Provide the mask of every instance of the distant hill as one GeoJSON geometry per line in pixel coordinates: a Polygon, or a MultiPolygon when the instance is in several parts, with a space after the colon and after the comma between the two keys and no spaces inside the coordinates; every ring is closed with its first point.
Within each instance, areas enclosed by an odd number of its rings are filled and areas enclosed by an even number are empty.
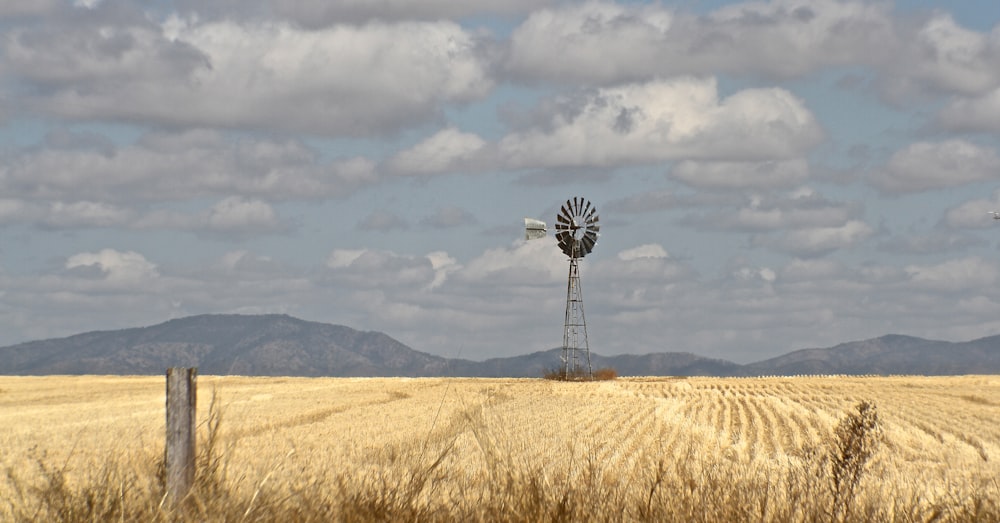
{"type": "MultiPolygon", "coordinates": [[[[114,374],[125,375],[162,374],[170,366],[196,366],[202,375],[320,376],[413,376],[537,377],[559,365],[560,349],[481,361],[449,359],[417,351],[380,332],[363,332],[344,326],[305,321],[285,315],[200,315],[168,321],[154,326],[113,331],[91,332],[63,338],[29,342],[0,348],[0,375],[91,374],[114,374]]],[[[916,374],[921,375],[1000,374],[1000,336],[956,343],[893,335],[842,344],[829,348],[806,349],[746,365],[677,352],[608,356],[592,353],[593,368],[613,367],[619,375],[730,376],[821,374],[916,374]]]]}
{"type": "Polygon", "coordinates": [[[447,359],[413,350],[383,333],[358,331],[348,327],[304,321],[285,315],[202,315],[173,320],[149,327],[87,333],[65,338],[31,342],[0,348],[0,374],[157,374],[172,366],[197,366],[201,374],[325,376],[439,376],[447,366],[447,359]]]}
{"type": "Polygon", "coordinates": [[[1000,336],[988,337],[966,342],[956,342],[937,341],[901,335],[887,335],[878,338],[841,344],[831,348],[798,350],[778,357],[744,366],[746,374],[790,375],[803,374],[906,374],[929,375],[1000,374],[1000,336]]]}

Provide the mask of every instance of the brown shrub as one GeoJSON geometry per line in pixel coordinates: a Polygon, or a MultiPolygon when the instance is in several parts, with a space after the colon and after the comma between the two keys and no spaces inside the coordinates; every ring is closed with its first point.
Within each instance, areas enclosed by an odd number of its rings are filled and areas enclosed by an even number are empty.
{"type": "Polygon", "coordinates": [[[612,368],[608,367],[596,370],[593,374],[593,380],[598,381],[607,381],[616,379],[618,375],[617,371],[612,368]]]}

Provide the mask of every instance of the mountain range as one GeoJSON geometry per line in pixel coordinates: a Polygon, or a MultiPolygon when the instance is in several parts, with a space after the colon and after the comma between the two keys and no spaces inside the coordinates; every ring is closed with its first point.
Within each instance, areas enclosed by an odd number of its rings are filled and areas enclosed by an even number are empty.
{"type": "MultiPolygon", "coordinates": [[[[318,376],[402,376],[538,377],[559,365],[560,348],[482,361],[442,357],[417,351],[381,332],[360,331],[344,326],[306,321],[285,315],[198,315],[169,321],[152,326],[111,331],[95,331],[62,338],[28,342],[0,348],[0,375],[98,374],[127,375],[162,374],[168,366],[197,367],[202,375],[318,376]]],[[[927,375],[1000,374],[1000,335],[963,342],[936,341],[896,334],[872,339],[845,343],[833,347],[798,350],[778,357],[744,365],[683,352],[606,356],[591,352],[593,369],[612,368],[621,376],[747,376],[817,374],[906,374],[927,375]]]]}

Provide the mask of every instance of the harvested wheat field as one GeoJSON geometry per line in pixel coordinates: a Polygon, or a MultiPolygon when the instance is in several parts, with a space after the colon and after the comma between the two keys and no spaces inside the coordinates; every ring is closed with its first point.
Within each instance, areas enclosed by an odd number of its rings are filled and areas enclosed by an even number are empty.
{"type": "Polygon", "coordinates": [[[171,513],[163,502],[164,377],[0,377],[0,520],[271,521],[389,520],[432,521],[737,521],[998,521],[1000,510],[1000,376],[904,377],[630,378],[601,382],[559,382],[536,379],[264,378],[202,376],[198,378],[199,464],[198,481],[187,503],[171,513]]]}

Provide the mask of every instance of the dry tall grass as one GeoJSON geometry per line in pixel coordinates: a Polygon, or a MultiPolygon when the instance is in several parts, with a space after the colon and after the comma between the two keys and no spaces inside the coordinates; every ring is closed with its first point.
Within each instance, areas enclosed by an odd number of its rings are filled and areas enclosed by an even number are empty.
{"type": "Polygon", "coordinates": [[[634,379],[594,382],[482,379],[291,379],[200,376],[200,475],[183,513],[170,514],[162,503],[163,378],[64,377],[0,379],[0,521],[192,520],[205,521],[367,521],[609,521],[1000,521],[1000,376],[880,378],[634,379]]]}

